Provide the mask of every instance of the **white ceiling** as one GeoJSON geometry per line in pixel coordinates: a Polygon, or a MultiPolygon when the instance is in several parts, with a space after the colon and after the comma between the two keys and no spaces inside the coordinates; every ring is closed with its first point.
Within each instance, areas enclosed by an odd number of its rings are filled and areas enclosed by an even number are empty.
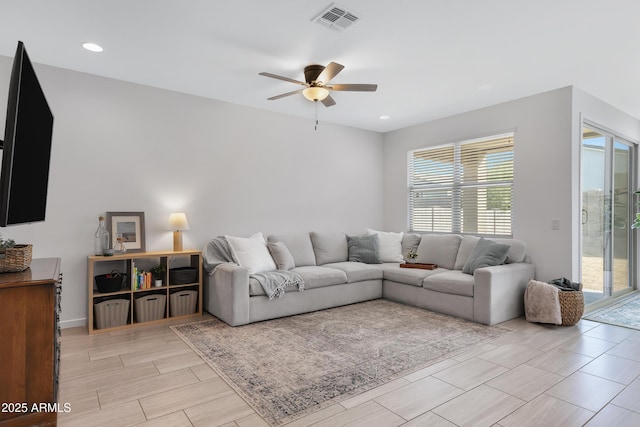
{"type": "Polygon", "coordinates": [[[24,41],[32,61],[55,66],[308,118],[314,120],[314,104],[299,95],[268,102],[265,98],[300,88],[295,85],[257,75],[265,71],[304,81],[302,70],[306,64],[338,62],[346,67],[331,83],[378,83],[377,93],[339,92],[332,94],[338,105],[328,108],[319,105],[319,120],[384,132],[569,85],[574,85],[640,119],[640,0],[342,0],[335,2],[361,15],[361,20],[340,34],[310,21],[332,1],[296,0],[0,0],[0,55],[13,56],[18,39],[24,41]],[[80,46],[88,40],[104,46],[104,53],[90,53],[80,46]],[[389,120],[378,119],[383,114],[391,116],[389,120]]]}

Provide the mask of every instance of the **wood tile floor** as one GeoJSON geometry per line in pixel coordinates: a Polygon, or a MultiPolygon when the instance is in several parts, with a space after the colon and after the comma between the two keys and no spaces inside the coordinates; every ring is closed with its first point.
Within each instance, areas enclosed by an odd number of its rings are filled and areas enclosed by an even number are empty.
{"type": "MultiPolygon", "coordinates": [[[[288,426],[447,426],[606,426],[640,426],[640,331],[611,326],[583,320],[575,327],[553,327],[527,323],[521,317],[501,325],[516,331],[463,353],[297,420],[288,426]]],[[[89,336],[84,328],[63,329],[59,401],[71,404],[71,412],[59,414],[59,426],[210,426],[243,427],[268,425],[210,368],[164,324],[89,336]]]]}

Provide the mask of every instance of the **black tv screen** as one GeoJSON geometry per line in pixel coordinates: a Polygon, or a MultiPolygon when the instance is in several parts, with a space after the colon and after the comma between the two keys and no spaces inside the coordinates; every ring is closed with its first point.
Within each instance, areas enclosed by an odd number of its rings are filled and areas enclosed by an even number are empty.
{"type": "Polygon", "coordinates": [[[13,64],[10,81],[4,141],[2,149],[2,167],[0,175],[0,226],[43,221],[45,217],[53,125],[53,116],[28,56],[23,43],[19,42],[13,64]]]}

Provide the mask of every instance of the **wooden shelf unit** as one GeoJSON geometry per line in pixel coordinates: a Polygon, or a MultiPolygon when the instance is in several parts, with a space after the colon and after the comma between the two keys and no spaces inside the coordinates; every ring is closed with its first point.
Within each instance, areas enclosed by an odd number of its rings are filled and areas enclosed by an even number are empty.
{"type": "Polygon", "coordinates": [[[194,317],[202,314],[202,252],[197,250],[187,250],[183,251],[169,251],[128,253],[109,256],[88,256],[88,330],[89,334],[111,331],[155,323],[165,322],[172,319],[194,317]],[[129,301],[129,312],[127,321],[125,325],[97,329],[95,322],[94,304],[108,299],[124,299],[129,301]],[[139,266],[138,261],[146,262],[148,264],[162,264],[165,268],[162,286],[157,287],[152,284],[150,288],[131,290],[131,277],[133,265],[139,266]],[[150,294],[162,294],[166,296],[164,315],[162,319],[143,322],[137,322],[135,314],[135,298],[150,294]],[[182,316],[171,316],[170,298],[173,293],[182,290],[197,290],[196,312],[182,316]],[[182,284],[170,284],[170,260],[178,258],[183,258],[187,261],[185,266],[189,266],[197,269],[197,282],[182,284]],[[98,291],[95,282],[95,275],[109,273],[115,265],[119,266],[118,271],[126,275],[125,282],[121,290],[114,292],[102,293],[98,291]]]}

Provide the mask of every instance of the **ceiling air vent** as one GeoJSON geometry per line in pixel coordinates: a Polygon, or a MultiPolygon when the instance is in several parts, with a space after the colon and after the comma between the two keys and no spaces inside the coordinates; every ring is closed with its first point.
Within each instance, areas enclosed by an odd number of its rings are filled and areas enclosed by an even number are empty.
{"type": "Polygon", "coordinates": [[[324,10],[318,15],[311,20],[314,21],[326,27],[338,32],[342,32],[360,19],[358,15],[352,11],[350,11],[346,8],[332,3],[329,7],[324,10]]]}

